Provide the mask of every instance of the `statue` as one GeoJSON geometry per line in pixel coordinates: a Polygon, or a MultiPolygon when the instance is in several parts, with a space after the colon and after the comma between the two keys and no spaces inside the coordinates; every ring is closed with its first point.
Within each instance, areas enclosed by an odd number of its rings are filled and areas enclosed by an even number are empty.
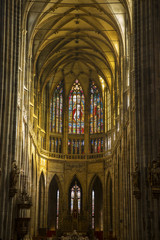
{"type": "Polygon", "coordinates": [[[140,189],[140,173],[138,163],[136,163],[135,168],[135,172],[132,173],[133,178],[132,179],[134,189],[140,189]]]}
{"type": "Polygon", "coordinates": [[[132,174],[132,178],[133,190],[133,194],[134,194],[136,198],[140,198],[140,172],[138,162],[136,162],[135,166],[135,170],[132,174]]]}
{"type": "Polygon", "coordinates": [[[153,164],[151,170],[151,186],[156,187],[160,187],[160,166],[159,162],[155,161],[153,161],[153,164]]]}
{"type": "Polygon", "coordinates": [[[17,183],[20,171],[19,170],[19,169],[16,164],[16,163],[15,159],[12,163],[11,167],[10,180],[10,197],[13,197],[17,191],[17,183]]]}
{"type": "Polygon", "coordinates": [[[22,180],[23,188],[21,192],[19,194],[18,199],[17,197],[18,203],[17,201],[19,208],[25,209],[29,209],[32,205],[32,201],[31,197],[27,192],[27,188],[26,184],[27,178],[25,175],[22,175],[22,180]]]}
{"type": "Polygon", "coordinates": [[[153,196],[157,198],[159,195],[160,197],[160,163],[158,158],[157,162],[155,159],[152,163],[152,167],[150,171],[150,182],[152,190],[152,192],[153,196]]]}

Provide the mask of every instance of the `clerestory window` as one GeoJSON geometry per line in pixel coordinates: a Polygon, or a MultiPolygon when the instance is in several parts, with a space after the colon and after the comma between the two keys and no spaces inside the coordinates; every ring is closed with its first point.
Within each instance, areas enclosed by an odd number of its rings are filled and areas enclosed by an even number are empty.
{"type": "Polygon", "coordinates": [[[69,134],[84,134],[84,116],[85,100],[83,90],[78,80],[76,80],[72,87],[72,88],[69,95],[69,134]]]}
{"type": "Polygon", "coordinates": [[[90,100],[91,98],[90,106],[90,133],[93,134],[98,133],[102,133],[103,131],[103,105],[101,96],[99,91],[97,87],[94,82],[92,82],[90,92],[90,100]]]}
{"type": "Polygon", "coordinates": [[[50,104],[50,131],[53,133],[62,133],[62,120],[63,102],[63,85],[61,81],[57,86],[53,94],[50,104]]]}

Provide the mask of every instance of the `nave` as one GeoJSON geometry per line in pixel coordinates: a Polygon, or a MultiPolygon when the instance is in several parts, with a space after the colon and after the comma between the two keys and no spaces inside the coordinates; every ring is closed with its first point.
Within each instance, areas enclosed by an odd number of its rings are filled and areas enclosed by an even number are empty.
{"type": "Polygon", "coordinates": [[[160,30],[160,0],[155,0],[13,0],[0,0],[0,162],[0,239],[7,240],[103,240],[160,240],[160,95],[159,91],[160,61],[160,46],[159,42],[160,30]]]}

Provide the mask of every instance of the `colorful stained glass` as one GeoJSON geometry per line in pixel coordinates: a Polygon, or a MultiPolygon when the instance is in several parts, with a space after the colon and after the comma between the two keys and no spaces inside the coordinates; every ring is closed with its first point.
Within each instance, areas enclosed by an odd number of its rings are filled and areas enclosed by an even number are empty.
{"type": "Polygon", "coordinates": [[[58,139],[56,139],[56,152],[58,152],[58,139]]]}
{"type": "Polygon", "coordinates": [[[74,140],[69,139],[68,142],[68,153],[71,154],[84,154],[84,140],[81,140],[77,139],[79,140],[72,139],[74,140]]]}
{"type": "Polygon", "coordinates": [[[101,152],[103,152],[103,137],[101,140],[101,152]]]}
{"type": "Polygon", "coordinates": [[[58,230],[59,222],[59,190],[57,190],[57,207],[56,211],[57,209],[56,214],[56,227],[58,230]]]}
{"type": "Polygon", "coordinates": [[[84,134],[84,123],[85,122],[81,123],[81,134],[84,134]]]}
{"type": "Polygon", "coordinates": [[[50,105],[50,130],[51,132],[62,133],[62,127],[63,129],[62,123],[62,119],[63,103],[63,85],[61,81],[57,86],[53,94],[50,105]]]}
{"type": "Polygon", "coordinates": [[[71,140],[68,140],[68,154],[71,154],[71,140]]]}
{"type": "Polygon", "coordinates": [[[80,152],[80,142],[81,141],[77,140],[77,154],[81,153],[80,152]]]}
{"type": "Polygon", "coordinates": [[[100,153],[101,151],[101,139],[98,139],[98,141],[97,152],[100,153]]]}
{"type": "Polygon", "coordinates": [[[91,142],[91,146],[90,144],[91,148],[91,150],[90,150],[92,154],[94,151],[94,143],[92,138],[91,142]]]}
{"type": "Polygon", "coordinates": [[[91,134],[98,133],[102,133],[103,131],[103,106],[102,99],[99,92],[97,87],[96,86],[94,82],[92,82],[91,87],[90,94],[91,92],[90,103],[91,103],[90,110],[90,132],[91,134]]]}
{"type": "Polygon", "coordinates": [[[94,142],[94,152],[97,153],[97,139],[95,139],[94,142]]]}
{"type": "Polygon", "coordinates": [[[103,152],[103,138],[100,138],[96,139],[91,139],[90,142],[90,149],[91,153],[98,153],[103,152]]]}
{"type": "Polygon", "coordinates": [[[55,97],[53,97],[52,102],[52,130],[50,131],[55,132],[55,115],[56,117],[55,110],[55,97]]]}
{"type": "Polygon", "coordinates": [[[78,212],[80,215],[81,207],[81,188],[77,185],[76,181],[75,184],[71,189],[71,196],[70,194],[71,198],[71,215],[73,212],[74,206],[77,210],[78,207],[78,212]],[[77,206],[74,205],[77,204],[77,206]]]}
{"type": "Polygon", "coordinates": [[[69,133],[72,134],[84,134],[84,110],[85,102],[83,90],[78,80],[76,80],[72,87],[72,88],[69,95],[69,133]]]}
{"type": "Polygon", "coordinates": [[[50,139],[50,151],[53,152],[61,153],[62,151],[62,139],[60,138],[56,138],[51,136],[50,139]]]}
{"type": "Polygon", "coordinates": [[[75,150],[76,146],[75,141],[74,139],[72,145],[73,143],[73,154],[75,154],[75,150]]]}
{"type": "Polygon", "coordinates": [[[52,131],[52,101],[50,104],[50,131],[52,131]]]}
{"type": "Polygon", "coordinates": [[[95,193],[93,189],[92,192],[92,229],[94,229],[94,224],[95,210],[95,193]]]}
{"type": "Polygon", "coordinates": [[[55,139],[53,137],[52,142],[52,148],[53,150],[51,151],[55,152],[55,139]]]}
{"type": "Polygon", "coordinates": [[[62,151],[62,141],[63,140],[59,139],[59,153],[63,152],[62,151]]]}
{"type": "Polygon", "coordinates": [[[84,154],[84,140],[82,140],[81,143],[81,153],[84,154]]]}

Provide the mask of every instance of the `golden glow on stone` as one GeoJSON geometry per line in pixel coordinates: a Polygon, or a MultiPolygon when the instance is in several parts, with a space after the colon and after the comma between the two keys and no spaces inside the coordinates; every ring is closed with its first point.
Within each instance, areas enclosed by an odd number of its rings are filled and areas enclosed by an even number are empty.
{"type": "Polygon", "coordinates": [[[40,167],[41,171],[46,171],[47,162],[46,161],[44,158],[41,158],[40,161],[40,167]]]}

